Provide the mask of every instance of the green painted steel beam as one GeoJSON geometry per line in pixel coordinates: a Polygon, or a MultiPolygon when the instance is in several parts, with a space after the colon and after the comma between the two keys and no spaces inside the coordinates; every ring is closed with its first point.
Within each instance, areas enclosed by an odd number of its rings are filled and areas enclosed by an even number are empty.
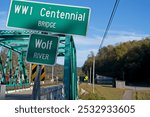
{"type": "Polygon", "coordinates": [[[2,44],[10,45],[11,46],[15,46],[16,44],[16,46],[25,44],[28,45],[28,42],[20,42],[14,43],[16,42],[7,42],[9,43],[5,42],[2,44]]]}
{"type": "Polygon", "coordinates": [[[59,41],[61,42],[65,42],[66,37],[65,39],[65,37],[60,37],[59,41]]]}
{"type": "Polygon", "coordinates": [[[66,100],[70,100],[71,99],[70,92],[71,94],[70,90],[71,86],[70,88],[70,83],[71,73],[70,75],[71,71],[71,67],[70,69],[71,64],[70,57],[70,40],[71,40],[70,36],[66,36],[65,49],[65,54],[64,69],[64,96],[66,100]]]}
{"type": "Polygon", "coordinates": [[[18,67],[16,67],[14,76],[13,83],[15,86],[17,83],[19,71],[19,65],[16,66],[18,67]]]}
{"type": "Polygon", "coordinates": [[[2,84],[6,83],[5,75],[4,68],[2,62],[1,55],[0,57],[0,67],[2,75],[1,82],[2,84]]]}
{"type": "Polygon", "coordinates": [[[8,35],[10,34],[6,35],[8,34],[2,35],[0,33],[0,40],[5,40],[3,39],[7,40],[11,40],[15,39],[20,40],[22,37],[22,39],[26,39],[29,38],[29,34],[27,35],[8,35]]]}
{"type": "MultiPolygon", "coordinates": [[[[70,55],[71,67],[70,65],[71,70],[71,74],[70,81],[71,86],[69,87],[71,87],[71,91],[70,92],[72,93],[70,93],[72,101],[73,100],[75,100],[75,90],[74,86],[75,88],[74,84],[75,80],[74,75],[74,71],[73,66],[74,68],[73,64],[74,66],[73,61],[73,45],[70,41],[71,44],[70,49],[71,50],[70,55]]],[[[72,40],[71,39],[71,41],[72,41],[72,40]]]]}
{"type": "Polygon", "coordinates": [[[77,65],[76,58],[77,60],[76,55],[76,50],[74,46],[73,51],[73,67],[74,75],[73,73],[75,81],[74,84],[75,82],[74,86],[75,84],[75,93],[74,91],[75,95],[75,99],[78,99],[78,87],[77,80],[78,82],[77,73],[77,65]]]}
{"type": "Polygon", "coordinates": [[[5,76],[3,80],[2,78],[2,82],[5,84],[10,82],[11,84],[12,78],[11,80],[12,76],[12,53],[11,49],[9,49],[7,55],[7,57],[5,65],[3,69],[4,69],[4,72],[5,76]],[[7,68],[8,66],[8,71],[6,70],[7,68]],[[6,80],[6,78],[9,78],[9,79],[6,80]],[[7,77],[6,76],[7,74],[7,77]]]}
{"type": "Polygon", "coordinates": [[[64,50],[65,48],[65,46],[59,46],[58,49],[64,50]]]}
{"type": "Polygon", "coordinates": [[[20,72],[19,74],[20,74],[19,80],[21,81],[18,83],[22,85],[23,81],[22,80],[22,76],[23,72],[21,71],[23,71],[22,66],[22,58],[21,54],[18,54],[18,60],[20,72]]]}
{"type": "Polygon", "coordinates": [[[19,48],[23,48],[28,46],[26,45],[19,45],[15,46],[11,46],[16,49],[19,48]]]}
{"type": "MultiPolygon", "coordinates": [[[[24,79],[23,77],[24,81],[24,83],[28,83],[27,75],[24,61],[23,53],[21,53],[20,55],[19,53],[19,58],[20,60],[19,65],[20,63],[21,74],[23,74],[23,75],[24,79]]],[[[23,81],[23,80],[22,80],[22,81],[23,81]]]]}
{"type": "Polygon", "coordinates": [[[6,38],[11,39],[9,38],[13,39],[26,38],[30,37],[28,36],[30,35],[0,35],[0,38],[3,39],[8,39],[6,38]]]}
{"type": "Polygon", "coordinates": [[[20,53],[22,52],[17,49],[15,49],[10,46],[3,43],[0,43],[0,46],[2,46],[6,48],[10,49],[18,53],[20,53]]]}
{"type": "Polygon", "coordinates": [[[65,50],[64,49],[60,49],[59,48],[58,53],[65,53],[65,50]]]}
{"type": "Polygon", "coordinates": [[[77,96],[78,98],[76,91],[77,93],[77,73],[76,68],[77,70],[76,63],[76,56],[75,47],[74,43],[73,38],[72,36],[66,36],[65,49],[65,59],[64,63],[65,61],[64,66],[64,89],[65,99],[69,100],[73,100],[77,99],[77,96]]]}
{"type": "Polygon", "coordinates": [[[0,35],[28,35],[32,33],[41,33],[39,31],[35,31],[27,30],[0,30],[0,35]]]}
{"type": "Polygon", "coordinates": [[[74,43],[73,38],[71,40],[71,49],[70,47],[71,51],[71,58],[70,56],[71,62],[71,96],[73,97],[70,97],[74,100],[77,99],[77,92],[76,94],[77,90],[77,73],[76,68],[77,70],[76,63],[76,55],[74,43]]]}
{"type": "Polygon", "coordinates": [[[9,39],[5,38],[3,39],[1,38],[0,37],[0,42],[13,43],[14,41],[17,45],[18,42],[28,42],[29,40],[29,38],[25,39],[21,38],[23,39],[19,38],[20,39],[14,38],[9,38],[11,39],[7,38],[9,39]],[[17,42],[16,43],[16,41],[17,41],[17,42]]]}
{"type": "Polygon", "coordinates": [[[9,69],[9,75],[8,73],[9,77],[9,82],[11,85],[13,81],[12,74],[12,52],[11,48],[8,52],[9,56],[9,63],[8,61],[9,65],[8,63],[9,69]]]}
{"type": "Polygon", "coordinates": [[[12,46],[13,49],[16,49],[20,51],[26,51],[28,47],[27,45],[21,45],[17,46],[12,46]]]}

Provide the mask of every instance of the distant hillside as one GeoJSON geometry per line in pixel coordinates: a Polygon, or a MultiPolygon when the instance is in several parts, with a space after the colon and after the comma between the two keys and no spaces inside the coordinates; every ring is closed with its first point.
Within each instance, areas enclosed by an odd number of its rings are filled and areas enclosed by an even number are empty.
{"type": "MultiPolygon", "coordinates": [[[[137,41],[130,41],[114,46],[110,45],[99,50],[99,51],[96,56],[96,60],[95,73],[101,75],[114,77],[116,79],[121,80],[125,80],[128,82],[149,82],[150,84],[150,37],[137,41]]],[[[89,56],[87,60],[86,60],[82,69],[86,73],[92,65],[92,56],[89,56]]]]}
{"type": "MultiPolygon", "coordinates": [[[[64,66],[62,65],[57,64],[53,67],[54,69],[54,77],[56,77],[56,76],[60,78],[64,78],[63,77],[64,66]]],[[[46,74],[48,78],[51,78],[52,76],[52,67],[50,66],[46,66],[46,74]]]]}
{"type": "MultiPolygon", "coordinates": [[[[54,77],[56,77],[56,76],[60,78],[63,78],[64,72],[64,66],[59,64],[56,64],[54,67],[54,77]]],[[[52,67],[48,67],[47,65],[46,69],[46,73],[48,76],[48,78],[51,78],[52,74],[52,67]]],[[[77,72],[79,76],[83,75],[83,73],[81,67],[78,67],[77,70],[77,72]]]]}

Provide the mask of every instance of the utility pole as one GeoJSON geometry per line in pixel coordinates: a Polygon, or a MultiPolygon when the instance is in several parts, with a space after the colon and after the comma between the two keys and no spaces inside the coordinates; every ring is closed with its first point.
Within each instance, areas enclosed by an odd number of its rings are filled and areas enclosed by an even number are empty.
{"type": "Polygon", "coordinates": [[[57,82],[58,85],[58,75],[56,78],[57,82]]]}
{"type": "Polygon", "coordinates": [[[95,92],[94,89],[94,78],[95,74],[94,76],[95,72],[95,55],[93,53],[93,94],[95,92]]]}
{"type": "Polygon", "coordinates": [[[52,82],[54,82],[54,66],[52,66],[52,82]]]}
{"type": "Polygon", "coordinates": [[[123,81],[125,81],[124,76],[124,70],[123,73],[123,81]]]}
{"type": "Polygon", "coordinates": [[[91,76],[92,68],[90,66],[90,84],[92,84],[91,76]]]}
{"type": "Polygon", "coordinates": [[[89,79],[89,71],[87,69],[87,75],[89,79]]]}
{"type": "Polygon", "coordinates": [[[29,71],[29,75],[30,77],[29,80],[30,85],[31,83],[32,71],[32,64],[30,62],[29,71]]]}

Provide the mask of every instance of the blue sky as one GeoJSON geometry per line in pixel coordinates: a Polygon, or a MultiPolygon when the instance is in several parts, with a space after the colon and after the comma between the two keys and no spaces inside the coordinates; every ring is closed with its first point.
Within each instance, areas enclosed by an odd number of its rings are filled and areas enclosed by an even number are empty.
{"type": "MultiPolygon", "coordinates": [[[[150,28],[149,30],[150,24],[150,0],[120,0],[120,3],[117,11],[113,20],[113,22],[110,29],[107,37],[105,41],[104,42],[103,46],[106,46],[110,44],[113,45],[131,40],[137,40],[150,36],[150,28]]],[[[71,5],[82,6],[90,7],[91,9],[91,14],[90,21],[88,29],[88,33],[86,37],[80,36],[74,36],[74,38],[77,50],[77,64],[78,66],[82,66],[87,58],[88,54],[92,51],[96,54],[98,51],[99,46],[109,18],[112,11],[113,6],[115,2],[115,0],[35,0],[33,1],[47,2],[54,3],[71,5]]],[[[0,0],[0,29],[9,29],[4,25],[6,25],[6,21],[10,2],[10,0],[0,0]]],[[[57,62],[63,64],[63,59],[58,59],[57,62]]]]}

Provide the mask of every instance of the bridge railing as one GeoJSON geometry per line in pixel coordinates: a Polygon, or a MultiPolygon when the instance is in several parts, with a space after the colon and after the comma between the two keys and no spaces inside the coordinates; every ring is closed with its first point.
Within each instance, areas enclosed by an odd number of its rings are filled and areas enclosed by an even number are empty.
{"type": "Polygon", "coordinates": [[[57,85],[59,86],[55,86],[49,87],[41,88],[40,92],[40,96],[41,100],[63,100],[64,98],[64,86],[62,85],[57,85]]]}

